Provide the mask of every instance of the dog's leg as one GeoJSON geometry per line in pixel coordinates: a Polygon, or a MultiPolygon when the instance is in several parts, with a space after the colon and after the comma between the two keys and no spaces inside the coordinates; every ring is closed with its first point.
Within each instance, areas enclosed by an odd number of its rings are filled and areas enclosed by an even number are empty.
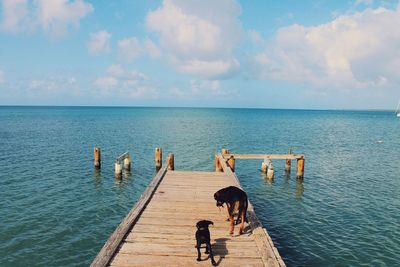
{"type": "Polygon", "coordinates": [[[230,235],[233,235],[234,231],[234,219],[233,215],[230,215],[230,232],[229,230],[230,235]]]}
{"type": "Polygon", "coordinates": [[[236,203],[238,211],[238,213],[236,221],[236,225],[240,223],[239,222],[241,218],[241,212],[243,208],[243,207],[242,203],[239,201],[236,202],[236,203]]]}
{"type": "Polygon", "coordinates": [[[229,204],[227,202],[226,204],[227,211],[228,213],[228,217],[227,215],[226,221],[229,221],[230,219],[229,212],[230,214],[230,209],[231,209],[229,204]]]}
{"type": "Polygon", "coordinates": [[[235,223],[233,214],[234,206],[235,205],[230,205],[228,210],[228,214],[230,223],[230,232],[229,230],[230,235],[233,235],[234,231],[234,223],[235,223]]]}
{"type": "Polygon", "coordinates": [[[209,251],[209,253],[212,265],[215,266],[217,265],[214,259],[211,246],[210,242],[209,241],[206,245],[206,251],[209,251]]]}
{"type": "Polygon", "coordinates": [[[196,245],[197,249],[198,257],[197,256],[197,261],[201,261],[201,254],[200,250],[201,244],[200,242],[197,242],[197,247],[196,245]]]}
{"type": "Polygon", "coordinates": [[[239,214],[241,218],[241,224],[239,230],[239,235],[240,235],[242,234],[244,229],[245,215],[245,211],[243,210],[242,209],[241,214],[239,214]]]}

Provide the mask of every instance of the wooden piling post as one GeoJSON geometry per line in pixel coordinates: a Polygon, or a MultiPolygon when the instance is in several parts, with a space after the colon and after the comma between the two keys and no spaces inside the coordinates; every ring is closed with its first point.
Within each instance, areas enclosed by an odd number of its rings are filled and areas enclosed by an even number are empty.
{"type": "Polygon", "coordinates": [[[227,161],[228,166],[231,168],[232,172],[235,172],[235,159],[233,155],[231,155],[229,159],[227,161]]]}
{"type": "Polygon", "coordinates": [[[115,174],[116,178],[121,178],[122,176],[122,167],[120,162],[116,161],[115,164],[115,174]]]}
{"type": "Polygon", "coordinates": [[[218,155],[215,155],[215,171],[218,172],[222,172],[223,170],[221,163],[219,160],[218,155]]]}
{"type": "Polygon", "coordinates": [[[100,148],[94,147],[94,166],[96,169],[100,169],[101,165],[101,155],[100,148]]]}
{"type": "Polygon", "coordinates": [[[268,166],[267,174],[267,178],[269,179],[273,179],[274,177],[274,168],[272,162],[270,162],[268,166]]]}
{"type": "Polygon", "coordinates": [[[124,161],[124,168],[126,171],[130,171],[131,169],[131,160],[130,156],[129,156],[125,158],[124,161]]]}
{"type": "Polygon", "coordinates": [[[160,148],[155,148],[155,159],[156,169],[160,169],[162,166],[162,149],[160,148]]]}
{"type": "MultiPolygon", "coordinates": [[[[291,169],[291,159],[286,159],[285,164],[285,171],[288,175],[290,173],[291,169]]],[[[291,152],[292,154],[291,149],[289,149],[288,153],[290,156],[291,152]]]]}
{"type": "Polygon", "coordinates": [[[264,159],[264,161],[263,161],[261,166],[261,170],[263,173],[267,173],[268,167],[271,161],[268,159],[264,159]]]}
{"type": "Polygon", "coordinates": [[[167,158],[168,171],[169,170],[174,170],[174,154],[170,153],[167,158]]]}
{"type": "Polygon", "coordinates": [[[227,149],[223,148],[222,150],[221,148],[221,152],[222,156],[227,155],[225,154],[230,154],[230,151],[227,149]]]}
{"type": "Polygon", "coordinates": [[[304,157],[300,157],[302,158],[297,159],[297,178],[303,178],[304,176],[304,157]]]}

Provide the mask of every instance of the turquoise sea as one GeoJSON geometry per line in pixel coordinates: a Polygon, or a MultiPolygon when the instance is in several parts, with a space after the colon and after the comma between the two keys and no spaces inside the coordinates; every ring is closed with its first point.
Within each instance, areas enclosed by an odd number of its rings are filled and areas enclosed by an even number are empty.
{"type": "Polygon", "coordinates": [[[88,266],[109,236],[132,207],[154,175],[154,147],[162,147],[164,156],[169,152],[174,152],[176,169],[212,171],[214,155],[223,147],[237,153],[285,153],[292,147],[293,153],[305,153],[305,176],[303,181],[295,179],[294,162],[291,177],[284,176],[284,161],[276,161],[274,165],[276,175],[273,182],[266,181],[260,172],[261,160],[237,160],[236,171],[242,185],[247,192],[259,218],[267,229],[287,266],[398,266],[400,259],[400,122],[392,112],[242,109],[152,108],[64,107],[0,107],[0,266],[88,266]],[[127,150],[133,158],[132,174],[119,181],[115,180],[113,171],[115,158],[127,150]],[[98,173],[93,170],[93,146],[99,146],[102,151],[102,170],[98,173]]]}

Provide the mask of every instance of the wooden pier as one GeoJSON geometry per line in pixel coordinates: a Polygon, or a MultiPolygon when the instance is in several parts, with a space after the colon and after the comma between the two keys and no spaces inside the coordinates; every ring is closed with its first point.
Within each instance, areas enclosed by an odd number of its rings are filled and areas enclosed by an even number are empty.
{"type": "Polygon", "coordinates": [[[211,266],[211,262],[202,248],[202,261],[196,262],[195,235],[197,221],[205,219],[213,221],[214,225],[210,226],[212,250],[218,266],[286,266],[266,230],[259,221],[250,202],[247,215],[249,222],[246,226],[244,235],[237,235],[240,227],[235,226],[235,232],[233,236],[229,236],[229,222],[226,221],[227,211],[217,209],[213,195],[217,190],[232,185],[240,187],[239,181],[232,169],[228,158],[224,155],[218,154],[216,158],[216,164],[223,172],[174,171],[172,154],[172,167],[170,157],[166,165],[162,166],[146,190],[133,208],[110,237],[90,266],[191,266],[195,265],[211,266]]]}

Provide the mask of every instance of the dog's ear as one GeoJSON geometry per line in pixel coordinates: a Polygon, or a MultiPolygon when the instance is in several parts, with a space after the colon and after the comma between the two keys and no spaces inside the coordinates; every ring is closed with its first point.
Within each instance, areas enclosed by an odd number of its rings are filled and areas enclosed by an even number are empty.
{"type": "Polygon", "coordinates": [[[217,200],[218,198],[218,193],[217,191],[214,195],[214,199],[217,200]]]}
{"type": "Polygon", "coordinates": [[[207,224],[209,225],[213,225],[215,224],[211,221],[207,221],[207,224]]]}
{"type": "Polygon", "coordinates": [[[197,229],[201,228],[200,227],[201,222],[199,221],[196,225],[197,229]]]}

